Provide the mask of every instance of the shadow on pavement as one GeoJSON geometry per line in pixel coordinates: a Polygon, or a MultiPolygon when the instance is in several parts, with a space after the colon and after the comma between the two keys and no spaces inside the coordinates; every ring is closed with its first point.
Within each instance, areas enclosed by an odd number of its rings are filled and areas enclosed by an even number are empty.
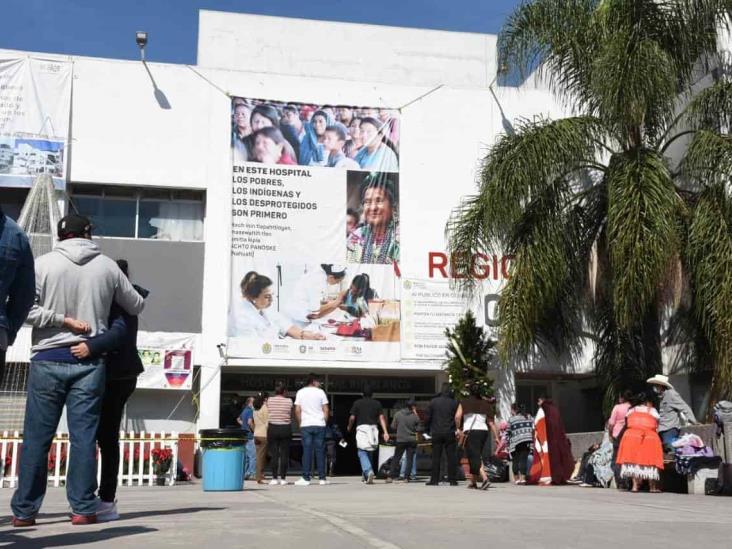
{"type": "Polygon", "coordinates": [[[148,533],[157,532],[157,529],[140,526],[131,526],[129,527],[121,527],[109,528],[97,531],[81,531],[30,538],[26,538],[21,535],[24,531],[12,531],[4,533],[3,548],[48,547],[55,547],[79,545],[110,540],[122,537],[148,533]]]}
{"type": "Polygon", "coordinates": [[[116,523],[122,521],[143,518],[148,518],[171,515],[183,514],[187,514],[205,511],[218,511],[227,510],[227,507],[193,507],[189,508],[170,509],[155,511],[157,510],[124,513],[120,513],[120,519],[116,523]]]}

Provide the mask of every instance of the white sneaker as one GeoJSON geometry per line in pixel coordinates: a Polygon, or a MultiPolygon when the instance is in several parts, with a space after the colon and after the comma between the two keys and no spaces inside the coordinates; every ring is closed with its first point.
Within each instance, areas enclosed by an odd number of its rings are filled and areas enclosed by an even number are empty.
{"type": "Polygon", "coordinates": [[[108,522],[118,520],[120,517],[117,510],[116,502],[107,502],[99,500],[96,513],[97,517],[97,522],[108,522]]]}
{"type": "Polygon", "coordinates": [[[294,483],[294,485],[299,486],[308,486],[310,485],[310,481],[305,479],[301,477],[301,478],[294,483]]]}
{"type": "Polygon", "coordinates": [[[330,483],[330,481],[326,480],[319,480],[319,485],[323,486],[331,484],[330,483]]]}
{"type": "Polygon", "coordinates": [[[369,472],[366,482],[368,484],[373,484],[375,476],[372,470],[371,472],[369,472]]]}
{"type": "Polygon", "coordinates": [[[282,478],[279,482],[279,483],[281,486],[285,486],[289,484],[288,483],[287,480],[283,479],[282,478]]]}
{"type": "Polygon", "coordinates": [[[279,481],[276,479],[272,479],[269,483],[270,486],[274,486],[278,485],[280,481],[279,481]]]}

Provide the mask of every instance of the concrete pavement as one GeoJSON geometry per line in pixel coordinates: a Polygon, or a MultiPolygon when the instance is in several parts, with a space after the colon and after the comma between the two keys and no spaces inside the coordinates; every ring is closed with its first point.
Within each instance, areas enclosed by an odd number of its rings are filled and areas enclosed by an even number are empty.
{"type": "Polygon", "coordinates": [[[120,521],[90,526],[70,526],[64,489],[49,488],[37,526],[20,530],[11,527],[9,512],[10,489],[0,489],[0,547],[58,547],[80,545],[92,547],[113,543],[115,547],[255,547],[299,549],[373,547],[383,549],[438,547],[585,548],[594,549],[636,547],[732,547],[732,498],[670,494],[622,493],[615,490],[587,489],[576,487],[529,487],[495,483],[488,492],[466,490],[464,482],[458,487],[427,487],[423,483],[363,485],[357,478],[335,478],[330,486],[274,487],[251,484],[242,492],[203,493],[199,484],[170,487],[136,487],[119,489],[120,521]]]}

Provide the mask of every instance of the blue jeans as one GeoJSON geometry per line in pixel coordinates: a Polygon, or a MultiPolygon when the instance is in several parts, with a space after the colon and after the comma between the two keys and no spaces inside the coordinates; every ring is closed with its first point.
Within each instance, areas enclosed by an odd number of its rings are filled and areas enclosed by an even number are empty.
{"type": "Polygon", "coordinates": [[[23,446],[19,466],[19,483],[11,502],[12,513],[19,519],[28,519],[37,515],[45,495],[47,484],[48,454],[65,404],[67,408],[67,416],[70,439],[68,474],[66,484],[67,498],[75,515],[92,515],[96,513],[97,503],[94,493],[97,487],[96,437],[105,385],[105,368],[102,361],[77,364],[31,361],[28,376],[23,446]]]}
{"type": "Polygon", "coordinates": [[[256,448],[254,439],[252,438],[246,442],[245,449],[245,465],[244,474],[245,478],[255,477],[256,471],[256,448]]]}
{"type": "MultiPolygon", "coordinates": [[[[399,478],[407,478],[406,471],[406,452],[402,457],[400,461],[400,473],[399,478]]],[[[417,466],[416,451],[412,464],[411,473],[409,477],[411,479],[416,479],[417,475],[417,466]]]]}
{"type": "Polygon", "coordinates": [[[372,456],[374,452],[360,449],[357,450],[357,451],[362,471],[363,478],[367,479],[368,475],[373,472],[372,463],[372,456]]]}
{"type": "Polygon", "coordinates": [[[319,480],[326,480],[325,447],[325,427],[313,426],[301,427],[302,445],[303,449],[302,468],[302,475],[304,479],[311,480],[312,461],[313,451],[315,452],[315,459],[318,471],[319,480]]]}

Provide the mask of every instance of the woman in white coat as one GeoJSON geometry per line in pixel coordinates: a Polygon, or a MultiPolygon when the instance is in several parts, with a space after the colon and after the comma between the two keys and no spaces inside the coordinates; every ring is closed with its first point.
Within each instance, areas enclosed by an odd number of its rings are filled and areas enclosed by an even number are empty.
{"type": "Polygon", "coordinates": [[[321,340],[326,339],[322,334],[306,330],[298,327],[278,313],[270,309],[273,301],[272,280],[266,276],[254,272],[250,272],[245,275],[240,284],[243,300],[242,305],[235,313],[233,335],[241,337],[256,339],[271,339],[288,336],[298,339],[311,340],[321,340]]]}

